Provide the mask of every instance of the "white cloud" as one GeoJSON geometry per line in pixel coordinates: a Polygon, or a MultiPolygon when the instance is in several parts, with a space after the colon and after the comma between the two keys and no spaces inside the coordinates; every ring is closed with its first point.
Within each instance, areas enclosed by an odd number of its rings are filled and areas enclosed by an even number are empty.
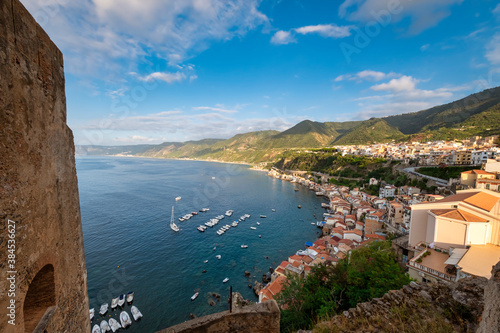
{"type": "Polygon", "coordinates": [[[386,73],[370,70],[364,70],[354,74],[345,74],[337,76],[333,81],[337,82],[345,80],[357,81],[361,82],[362,81],[378,81],[389,78],[401,76],[402,75],[392,72],[386,73]]]}
{"type": "Polygon", "coordinates": [[[140,79],[141,80],[149,82],[154,80],[158,80],[163,81],[169,83],[179,82],[184,80],[185,78],[186,80],[186,76],[184,73],[178,72],[173,73],[165,72],[155,72],[143,77],[139,77],[140,79]]]}
{"type": "Polygon", "coordinates": [[[498,4],[497,5],[492,12],[493,13],[499,15],[500,15],[500,3],[498,4]]]}
{"type": "Polygon", "coordinates": [[[324,37],[339,38],[347,37],[351,35],[352,26],[339,26],[332,24],[321,24],[319,25],[313,25],[301,27],[295,29],[296,32],[303,35],[307,34],[316,33],[324,37]]]}
{"type": "Polygon", "coordinates": [[[197,111],[202,110],[207,110],[224,113],[235,113],[239,112],[236,110],[224,109],[225,108],[216,107],[202,106],[198,106],[200,107],[193,107],[192,109],[197,111]]]}
{"type": "Polygon", "coordinates": [[[420,0],[416,1],[412,0],[344,0],[339,9],[339,16],[347,19],[351,21],[368,23],[369,22],[377,22],[384,26],[392,23],[407,22],[411,22],[408,30],[410,34],[417,34],[427,29],[436,25],[442,20],[450,15],[450,7],[460,4],[463,0],[420,0]]]}
{"type": "MultiPolygon", "coordinates": [[[[170,65],[181,64],[189,58],[204,50],[214,41],[221,41],[244,35],[249,30],[268,24],[268,18],[258,10],[259,0],[150,0],[146,1],[136,0],[105,0],[83,1],[55,0],[42,1],[36,0],[22,0],[23,3],[61,49],[65,55],[66,69],[71,73],[107,79],[111,76],[118,76],[124,72],[137,71],[135,63],[148,55],[168,60],[170,65]]],[[[160,71],[156,69],[149,72],[160,71]]]]}
{"type": "Polygon", "coordinates": [[[496,33],[486,47],[486,55],[485,55],[488,61],[493,65],[500,65],[500,33],[496,33]]]}
{"type": "Polygon", "coordinates": [[[388,83],[384,83],[377,85],[372,86],[371,89],[375,91],[390,91],[394,92],[409,91],[414,91],[416,84],[420,81],[410,76],[402,76],[402,77],[395,79],[390,80],[388,83]]]}
{"type": "Polygon", "coordinates": [[[421,46],[420,49],[422,52],[426,51],[430,46],[430,44],[425,44],[421,46]]]}
{"type": "Polygon", "coordinates": [[[282,45],[291,43],[295,43],[297,42],[296,40],[292,35],[290,31],[285,31],[282,30],[278,31],[273,35],[271,39],[271,43],[279,45],[282,45]]]}
{"type": "MultiPolygon", "coordinates": [[[[130,116],[118,118],[110,117],[92,121],[85,126],[73,129],[75,136],[75,143],[80,144],[109,144],[158,143],[166,141],[178,141],[196,140],[210,138],[229,138],[237,134],[251,131],[266,130],[272,129],[282,131],[289,128],[305,118],[300,116],[292,116],[274,111],[269,117],[261,118],[239,119],[234,118],[230,115],[217,112],[210,112],[198,114],[186,113],[176,110],[162,112],[140,116],[130,116]],[[101,124],[108,124],[105,128],[101,124]]],[[[210,107],[197,107],[201,110],[212,111],[210,107]]]]}

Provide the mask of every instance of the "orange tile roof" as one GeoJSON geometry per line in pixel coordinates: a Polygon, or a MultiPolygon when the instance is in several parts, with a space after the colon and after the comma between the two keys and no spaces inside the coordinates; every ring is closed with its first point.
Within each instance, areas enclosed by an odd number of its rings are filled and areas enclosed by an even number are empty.
{"type": "Polygon", "coordinates": [[[282,261],[282,262],[279,266],[284,268],[289,264],[291,264],[287,261],[282,261]]]}
{"type": "Polygon", "coordinates": [[[289,260],[296,261],[300,261],[302,259],[301,256],[300,256],[296,254],[294,255],[290,257],[289,256],[289,260]]]}
{"type": "Polygon", "coordinates": [[[468,222],[488,222],[488,221],[477,216],[467,212],[460,209],[436,209],[432,210],[429,210],[435,215],[453,219],[468,222]]]}
{"type": "Polygon", "coordinates": [[[362,236],[362,231],[358,229],[355,229],[351,230],[346,230],[345,229],[344,234],[349,233],[347,234],[352,233],[353,233],[357,235],[362,236]]]}
{"type": "Polygon", "coordinates": [[[471,191],[473,192],[459,193],[442,199],[437,203],[449,202],[462,201],[489,212],[495,205],[500,199],[493,195],[480,191],[471,191]]]}
{"type": "Polygon", "coordinates": [[[302,261],[306,264],[308,264],[312,262],[313,260],[312,258],[308,256],[304,256],[302,259],[302,261]]]}
{"type": "MultiPolygon", "coordinates": [[[[365,237],[369,239],[376,239],[385,240],[385,237],[382,236],[377,234],[366,234],[365,237]]],[[[363,243],[364,245],[364,242],[363,243]]]]}

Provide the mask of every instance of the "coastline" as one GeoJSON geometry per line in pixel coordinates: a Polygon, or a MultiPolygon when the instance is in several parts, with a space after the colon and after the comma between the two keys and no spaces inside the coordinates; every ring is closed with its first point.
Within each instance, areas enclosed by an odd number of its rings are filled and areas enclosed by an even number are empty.
{"type": "MultiPolygon", "coordinates": [[[[134,155],[125,155],[121,154],[113,155],[87,155],[75,154],[75,157],[80,156],[80,157],[84,156],[95,157],[119,157],[142,158],[152,159],[165,160],[175,160],[198,161],[206,162],[221,163],[230,164],[243,165],[247,165],[251,167],[252,168],[249,169],[261,171],[259,169],[253,169],[254,164],[249,163],[245,162],[235,162],[223,161],[207,159],[203,159],[181,158],[166,158],[146,156],[134,155]]],[[[263,170],[262,171],[269,171],[267,170],[261,169],[263,170]]]]}

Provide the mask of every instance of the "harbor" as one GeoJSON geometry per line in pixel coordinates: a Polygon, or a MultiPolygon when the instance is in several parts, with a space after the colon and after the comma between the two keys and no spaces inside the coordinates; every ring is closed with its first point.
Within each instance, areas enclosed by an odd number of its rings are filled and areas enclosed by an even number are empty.
{"type": "Polygon", "coordinates": [[[78,157],[77,161],[88,277],[90,307],[96,308],[120,294],[131,290],[135,291],[135,304],[145,317],[126,329],[130,332],[150,332],[188,320],[191,314],[199,316],[226,310],[230,286],[249,300],[258,301],[251,287],[257,281],[262,282],[262,276],[298,249],[303,248],[306,240],[316,239],[320,230],[311,224],[325,211],[321,207],[322,199],[305,187],[295,188],[293,183],[268,177],[263,173],[252,172],[246,165],[232,166],[220,163],[105,157],[78,157]],[[218,225],[201,232],[195,228],[220,215],[225,216],[218,225]],[[221,227],[239,219],[246,214],[251,216],[220,236],[216,232],[221,227]],[[174,204],[174,219],[180,230],[175,233],[169,226],[172,212],[174,204]],[[194,211],[199,213],[180,223],[178,218],[194,211]],[[217,181],[228,179],[217,188],[217,181]],[[231,217],[226,215],[227,210],[234,210],[231,217]],[[206,191],[213,188],[215,196],[206,191]],[[199,212],[201,208],[210,208],[205,212],[199,212]],[[182,200],[174,201],[180,195],[182,200]],[[196,299],[190,299],[197,293],[196,299]]]}

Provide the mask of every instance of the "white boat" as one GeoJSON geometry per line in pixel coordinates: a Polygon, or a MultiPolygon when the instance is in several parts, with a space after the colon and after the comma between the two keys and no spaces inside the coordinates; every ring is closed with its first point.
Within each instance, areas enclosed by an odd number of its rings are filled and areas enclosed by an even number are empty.
{"type": "Polygon", "coordinates": [[[131,313],[135,321],[137,321],[144,316],[142,314],[136,306],[132,306],[131,309],[131,313]]]}
{"type": "Polygon", "coordinates": [[[260,225],[260,223],[258,222],[255,223],[258,225],[260,225]]]}
{"type": "Polygon", "coordinates": [[[261,235],[259,235],[259,238],[261,238],[261,235]]]}
{"type": "Polygon", "coordinates": [[[112,332],[116,332],[118,329],[122,328],[122,327],[118,321],[113,318],[110,318],[109,321],[109,325],[111,328],[112,332]]]}
{"type": "Polygon", "coordinates": [[[90,320],[92,320],[94,316],[95,312],[94,308],[93,308],[89,310],[90,320]]]}
{"type": "Polygon", "coordinates": [[[181,200],[181,196],[179,196],[175,198],[175,201],[180,201],[181,200]]]}
{"type": "Polygon", "coordinates": [[[112,309],[117,307],[118,303],[118,296],[117,298],[113,298],[111,303],[111,307],[112,309]]]}
{"type": "Polygon", "coordinates": [[[210,210],[209,208],[203,208],[198,211],[202,212],[206,212],[210,210]]]}
{"type": "Polygon", "coordinates": [[[134,292],[129,292],[127,295],[127,299],[125,300],[129,303],[131,303],[133,300],[134,296],[134,292]]]}
{"type": "Polygon", "coordinates": [[[110,331],[111,329],[107,321],[106,320],[102,320],[100,324],[100,328],[102,333],[104,333],[110,331]]]}
{"type": "Polygon", "coordinates": [[[120,322],[122,327],[125,328],[131,325],[132,323],[130,317],[126,311],[122,311],[120,314],[120,322]]]}
{"type": "Polygon", "coordinates": [[[119,297],[118,304],[121,308],[124,304],[126,299],[126,295],[125,294],[121,294],[119,297]]]}
{"type": "Polygon", "coordinates": [[[234,211],[232,210],[227,210],[225,213],[225,215],[229,217],[230,216],[232,215],[234,211]]]}
{"type": "Polygon", "coordinates": [[[193,301],[199,296],[199,292],[197,292],[191,296],[191,301],[193,301]]]}
{"type": "Polygon", "coordinates": [[[248,248],[248,245],[241,245],[241,248],[248,248]]]}
{"type": "Polygon", "coordinates": [[[260,215],[260,218],[266,218],[268,216],[264,215],[260,215]]]}
{"type": "Polygon", "coordinates": [[[208,260],[205,260],[204,263],[208,263],[208,260]]]}
{"type": "Polygon", "coordinates": [[[92,333],[101,333],[101,329],[100,329],[99,325],[95,324],[92,329],[92,333]]]}
{"type": "Polygon", "coordinates": [[[179,231],[179,227],[175,224],[174,219],[174,206],[172,206],[172,213],[171,217],[170,226],[173,231],[177,232],[179,231]]]}
{"type": "Polygon", "coordinates": [[[250,227],[250,229],[254,230],[258,229],[255,227],[250,227]]]}
{"type": "Polygon", "coordinates": [[[182,222],[185,220],[183,217],[178,218],[179,221],[182,222]]]}
{"type": "Polygon", "coordinates": [[[201,232],[204,232],[205,230],[206,229],[201,226],[199,226],[195,228],[197,229],[197,230],[201,232]]]}
{"type": "Polygon", "coordinates": [[[236,221],[232,223],[231,226],[233,227],[237,227],[238,226],[238,222],[236,221]]]}
{"type": "Polygon", "coordinates": [[[276,208],[275,210],[273,207],[272,212],[276,212],[276,208]]]}
{"type": "Polygon", "coordinates": [[[216,255],[216,258],[220,260],[221,259],[221,255],[216,255]]]}
{"type": "Polygon", "coordinates": [[[225,283],[229,281],[229,278],[226,277],[223,281],[223,283],[225,283]]]}
{"type": "Polygon", "coordinates": [[[100,315],[104,315],[108,310],[108,303],[105,303],[101,305],[99,312],[100,315]]]}

